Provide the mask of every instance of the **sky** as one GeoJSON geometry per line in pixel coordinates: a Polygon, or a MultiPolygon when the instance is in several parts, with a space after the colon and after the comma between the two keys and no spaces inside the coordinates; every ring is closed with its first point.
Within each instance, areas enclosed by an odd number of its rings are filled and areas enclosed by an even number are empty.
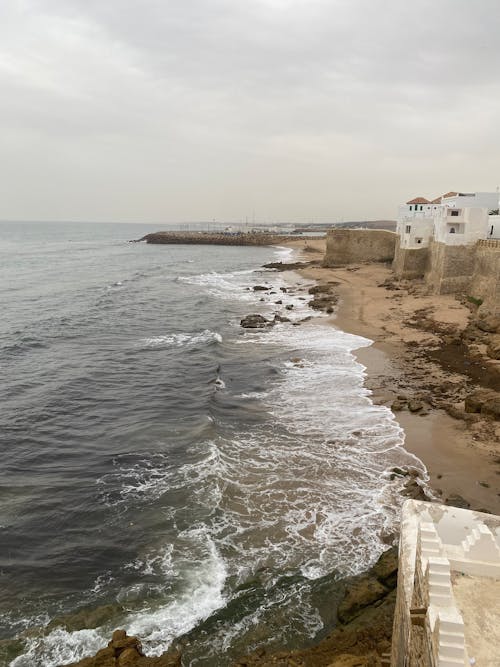
{"type": "Polygon", "coordinates": [[[209,221],[265,221],[320,222],[395,218],[398,204],[418,195],[433,198],[447,191],[493,191],[500,183],[500,2],[494,0],[231,0],[1,0],[0,5],[0,219],[147,222],[209,221]]]}

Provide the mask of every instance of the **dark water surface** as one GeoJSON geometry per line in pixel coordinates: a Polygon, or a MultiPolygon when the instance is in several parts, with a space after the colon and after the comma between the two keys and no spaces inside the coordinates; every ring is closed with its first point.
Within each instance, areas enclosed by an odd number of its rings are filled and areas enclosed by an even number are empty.
{"type": "Polygon", "coordinates": [[[155,655],[189,632],[184,665],[221,665],[256,646],[304,641],[320,632],[325,622],[315,596],[316,583],[331,572],[346,574],[364,569],[384,549],[380,534],[394,527],[399,503],[397,482],[390,482],[385,471],[392,465],[416,462],[402,449],[403,435],[387,408],[373,406],[363,385],[363,371],[350,352],[370,342],[324,326],[320,317],[302,326],[280,325],[265,333],[249,333],[239,327],[239,317],[250,312],[283,312],[299,319],[308,313],[295,279],[257,270],[260,265],[288,252],[278,248],[159,246],[126,243],[153,229],[143,225],[2,223],[0,227],[0,455],[0,639],[9,640],[34,627],[38,632],[18,645],[5,643],[0,663],[21,666],[54,666],[86,655],[105,645],[111,630],[119,626],[141,636],[147,652],[155,655]],[[38,631],[57,617],[68,615],[71,624],[38,631]],[[266,281],[277,294],[257,293],[247,288],[266,281]],[[82,608],[91,615],[74,620],[82,608]]]}

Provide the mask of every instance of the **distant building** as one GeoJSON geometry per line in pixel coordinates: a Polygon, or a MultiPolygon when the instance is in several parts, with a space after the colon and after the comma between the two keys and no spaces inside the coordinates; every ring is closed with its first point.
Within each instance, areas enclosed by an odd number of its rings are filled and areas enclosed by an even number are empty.
{"type": "MultiPolygon", "coordinates": [[[[500,248],[499,192],[482,192],[470,193],[448,192],[432,200],[421,197],[417,197],[400,206],[397,224],[397,239],[393,267],[397,277],[410,279],[423,278],[432,291],[439,293],[466,291],[480,282],[473,277],[486,270],[486,283],[496,280],[498,252],[500,248]],[[484,244],[479,251],[478,244],[484,244]]],[[[492,303],[496,297],[492,297],[487,300],[492,303]]],[[[497,288],[491,293],[497,294],[497,288]]]]}
{"type": "Polygon", "coordinates": [[[500,226],[496,218],[500,216],[490,216],[491,212],[498,212],[500,195],[496,192],[485,192],[469,193],[449,192],[432,200],[421,197],[417,197],[399,206],[397,232],[400,238],[400,247],[404,249],[417,249],[429,246],[432,240],[451,245],[469,245],[481,239],[500,238],[500,226]]]}

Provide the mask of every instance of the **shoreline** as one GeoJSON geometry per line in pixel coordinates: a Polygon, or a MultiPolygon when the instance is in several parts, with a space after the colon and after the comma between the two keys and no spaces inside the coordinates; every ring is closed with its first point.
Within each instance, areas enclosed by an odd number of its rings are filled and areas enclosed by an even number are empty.
{"type": "MultiPolygon", "coordinates": [[[[387,288],[381,285],[390,273],[386,267],[376,266],[375,276],[365,276],[362,267],[354,269],[320,269],[320,251],[315,252],[314,247],[321,244],[321,240],[302,239],[285,244],[298,250],[306,248],[299,258],[308,266],[287,269],[316,285],[330,281],[335,283],[334,294],[338,299],[334,314],[322,320],[326,327],[332,326],[348,333],[359,335],[374,341],[369,347],[354,350],[353,354],[365,369],[364,386],[370,390],[372,403],[390,406],[398,397],[416,379],[412,374],[421,372],[415,365],[415,358],[406,356],[414,340],[424,344],[433,337],[428,331],[408,327],[399,335],[373,319],[373,306],[370,302],[374,291],[387,298],[387,288]],[[360,287],[366,279],[366,288],[360,287]]],[[[500,513],[500,498],[497,493],[500,465],[494,461],[494,440],[484,448],[469,440],[474,436],[469,423],[452,417],[440,408],[425,403],[425,409],[412,412],[406,409],[392,412],[397,422],[405,432],[405,449],[423,462],[429,474],[429,485],[440,502],[451,497],[468,500],[473,509],[500,513]]],[[[263,667],[271,664],[296,665],[345,665],[337,661],[341,637],[349,637],[350,645],[345,647],[351,656],[367,657],[369,648],[371,658],[377,660],[382,649],[390,649],[391,618],[394,601],[391,588],[384,583],[386,597],[372,600],[363,606],[362,612],[346,623],[332,625],[327,636],[318,643],[307,648],[277,653],[261,651],[233,664],[263,667]],[[362,643],[367,635],[374,644],[362,643]]],[[[180,665],[181,655],[169,652],[158,658],[143,658],[144,664],[180,665]]],[[[452,304],[446,314],[452,318],[456,309],[457,321],[464,316],[463,308],[452,304]]],[[[93,658],[87,658],[76,664],[91,667],[93,658]]],[[[358,576],[362,584],[369,576],[368,571],[358,576]]]]}
{"type": "MultiPolygon", "coordinates": [[[[339,298],[335,311],[327,323],[348,333],[362,336],[373,341],[371,345],[354,351],[356,358],[366,369],[365,385],[372,393],[372,402],[391,407],[399,396],[415,394],[424,404],[424,409],[413,412],[407,409],[393,411],[396,420],[405,433],[405,449],[423,462],[429,474],[429,487],[439,501],[461,504],[464,500],[473,509],[500,514],[500,424],[471,416],[470,421],[452,417],[440,406],[426,403],[425,397],[451,384],[450,403],[461,396],[457,394],[470,382],[467,376],[446,371],[435,362],[421,357],[438,344],[442,336],[419,327],[419,321],[405,325],[405,311],[419,312],[429,308],[429,302],[439,303],[440,311],[436,324],[438,329],[450,332],[467,326],[471,312],[451,295],[426,297],[418,292],[408,295],[401,290],[388,290],[392,271],[382,264],[340,268],[322,268],[316,264],[322,256],[324,240],[309,241],[297,240],[286,244],[298,253],[296,259],[317,262],[312,266],[296,269],[301,276],[319,283],[335,282],[334,289],[339,298]],[[401,310],[404,318],[390,322],[391,310],[397,319],[401,310]],[[430,387],[428,383],[430,372],[433,376],[430,387]]],[[[429,321],[422,318],[426,327],[429,321]]]]}

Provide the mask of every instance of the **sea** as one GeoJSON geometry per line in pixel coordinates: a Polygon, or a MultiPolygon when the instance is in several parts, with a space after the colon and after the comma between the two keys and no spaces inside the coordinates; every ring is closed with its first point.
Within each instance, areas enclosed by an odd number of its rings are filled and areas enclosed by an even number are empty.
{"type": "Polygon", "coordinates": [[[331,628],[335,592],[343,578],[365,570],[387,547],[387,537],[397,531],[402,482],[389,473],[393,466],[410,465],[425,471],[422,463],[404,449],[404,433],[387,407],[374,404],[364,384],[365,368],[355,359],[355,350],[372,343],[333,326],[307,305],[310,282],[291,272],[280,273],[261,267],[268,262],[293,260],[293,250],[282,247],[196,246],[129,243],[159,226],[124,224],[0,223],[0,664],[15,667],[53,667],[89,656],[107,644],[115,627],[140,637],[147,655],[158,655],[174,645],[182,648],[183,666],[224,667],[252,650],[302,646],[315,641],[331,628]],[[271,320],[276,313],[291,320],[262,331],[241,328],[240,318],[256,312],[271,320]]]}

